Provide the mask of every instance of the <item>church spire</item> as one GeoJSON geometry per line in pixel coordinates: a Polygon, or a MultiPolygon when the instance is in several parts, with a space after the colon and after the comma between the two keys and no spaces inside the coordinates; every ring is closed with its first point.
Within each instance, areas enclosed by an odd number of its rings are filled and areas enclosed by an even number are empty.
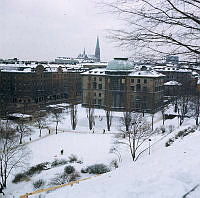
{"type": "Polygon", "coordinates": [[[100,49],[99,42],[99,38],[97,35],[97,39],[95,51],[95,56],[98,62],[100,62],[100,49]]]}

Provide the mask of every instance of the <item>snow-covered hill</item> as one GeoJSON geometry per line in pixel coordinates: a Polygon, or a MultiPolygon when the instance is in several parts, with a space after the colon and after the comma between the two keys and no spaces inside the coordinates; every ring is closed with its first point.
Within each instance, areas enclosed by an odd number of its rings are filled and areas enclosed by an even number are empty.
{"type": "Polygon", "coordinates": [[[161,147],[160,149],[156,149],[150,156],[146,156],[138,160],[136,163],[126,164],[116,170],[93,179],[82,182],[71,187],[66,187],[44,195],[47,198],[53,198],[57,197],[62,198],[110,198],[183,198],[186,193],[188,198],[199,198],[200,196],[200,171],[200,132],[196,130],[196,132],[185,137],[181,140],[176,141],[171,147],[161,147]],[[191,194],[187,192],[192,191],[191,194]]]}

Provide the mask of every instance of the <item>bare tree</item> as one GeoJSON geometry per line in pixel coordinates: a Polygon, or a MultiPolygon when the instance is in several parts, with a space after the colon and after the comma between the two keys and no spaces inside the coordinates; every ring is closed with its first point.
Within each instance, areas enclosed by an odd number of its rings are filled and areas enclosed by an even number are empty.
{"type": "MultiPolygon", "coordinates": [[[[126,138],[127,138],[127,144],[129,147],[129,148],[131,155],[133,161],[136,161],[143,152],[145,150],[140,147],[151,137],[152,133],[151,126],[142,115],[141,113],[131,113],[130,120],[130,125],[127,131],[122,129],[123,136],[126,138]]],[[[124,122],[124,126],[126,129],[126,125],[124,122]]]]}
{"type": "Polygon", "coordinates": [[[181,54],[193,56],[200,56],[200,0],[156,0],[152,1],[144,0],[107,0],[102,0],[103,2],[104,8],[113,14],[116,14],[119,19],[124,23],[124,27],[122,24],[119,29],[111,30],[110,38],[118,42],[123,46],[130,47],[137,54],[160,54],[181,54]]]}
{"type": "Polygon", "coordinates": [[[23,116],[22,118],[20,118],[16,121],[17,125],[16,127],[16,131],[19,136],[19,144],[22,144],[23,138],[30,135],[31,133],[31,128],[26,124],[28,123],[24,120],[23,116]]]}
{"type": "Polygon", "coordinates": [[[29,154],[29,153],[25,147],[24,145],[20,145],[17,143],[17,139],[16,130],[9,125],[8,122],[3,126],[1,126],[0,131],[1,132],[0,139],[0,146],[1,150],[0,155],[0,175],[1,179],[0,184],[5,188],[7,185],[7,180],[9,176],[13,170],[18,168],[24,166],[26,161],[29,154]]]}
{"type": "Polygon", "coordinates": [[[94,125],[95,125],[94,110],[94,104],[93,91],[91,87],[91,79],[89,78],[88,88],[88,92],[86,98],[87,104],[86,111],[89,124],[89,128],[91,131],[94,125]]]}
{"type": "Polygon", "coordinates": [[[73,84],[72,82],[72,84],[69,91],[69,96],[68,101],[70,105],[70,116],[72,129],[75,130],[76,128],[78,119],[77,118],[77,89],[75,81],[73,84]]]}
{"type": "Polygon", "coordinates": [[[105,108],[104,108],[106,116],[107,130],[110,131],[110,129],[112,122],[112,117],[113,119],[112,114],[112,97],[110,93],[107,92],[109,91],[107,91],[105,99],[105,108]]]}
{"type": "Polygon", "coordinates": [[[42,132],[42,128],[43,130],[47,125],[46,117],[44,116],[46,116],[46,112],[42,111],[39,111],[35,113],[34,116],[35,126],[39,128],[39,137],[41,137],[42,132]]]}
{"type": "Polygon", "coordinates": [[[58,129],[58,125],[61,121],[63,119],[62,110],[63,109],[57,108],[51,110],[52,116],[52,121],[56,123],[56,128],[55,126],[56,133],[57,135],[58,129]]]}
{"type": "Polygon", "coordinates": [[[188,114],[189,103],[191,99],[191,96],[190,95],[182,94],[184,95],[180,95],[177,100],[177,108],[179,116],[179,124],[182,125],[186,116],[187,112],[188,114]]]}

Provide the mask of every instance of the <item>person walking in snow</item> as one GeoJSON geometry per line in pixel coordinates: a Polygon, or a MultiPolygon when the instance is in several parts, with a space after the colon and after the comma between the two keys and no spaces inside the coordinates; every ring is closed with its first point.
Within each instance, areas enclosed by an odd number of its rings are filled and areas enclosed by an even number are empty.
{"type": "Polygon", "coordinates": [[[62,156],[64,151],[64,150],[62,148],[61,153],[62,156]]]}

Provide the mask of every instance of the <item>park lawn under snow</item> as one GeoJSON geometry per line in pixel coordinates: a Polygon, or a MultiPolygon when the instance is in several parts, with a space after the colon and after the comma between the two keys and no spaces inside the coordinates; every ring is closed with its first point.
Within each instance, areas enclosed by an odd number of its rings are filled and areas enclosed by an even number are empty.
{"type": "MultiPolygon", "coordinates": [[[[172,146],[166,148],[165,146],[155,148],[151,155],[141,158],[135,163],[124,164],[116,170],[93,179],[85,181],[75,185],[62,188],[47,194],[42,195],[47,198],[53,198],[57,197],[62,198],[80,198],[84,197],[91,198],[143,198],[181,198],[188,192],[196,186],[200,184],[200,173],[199,169],[200,165],[200,159],[199,155],[200,147],[200,131],[196,131],[196,132],[176,141],[172,146]]],[[[190,193],[187,197],[192,198],[200,198],[200,185],[195,191],[190,193]]]]}
{"type": "MultiPolygon", "coordinates": [[[[49,121],[48,125],[51,129],[51,135],[48,135],[48,129],[43,129],[42,138],[38,139],[39,131],[34,126],[33,129],[36,132],[31,135],[32,140],[29,144],[29,136],[23,140],[28,143],[27,146],[32,152],[29,162],[30,166],[47,161],[51,162],[56,159],[67,158],[72,154],[75,154],[79,159],[83,161],[83,164],[73,164],[78,171],[83,167],[97,163],[103,163],[109,165],[110,162],[117,157],[109,152],[112,147],[115,140],[113,133],[120,132],[120,119],[123,115],[122,111],[113,113],[114,118],[110,133],[103,134],[103,129],[106,129],[106,124],[105,111],[98,109],[95,110],[95,122],[94,133],[88,130],[88,122],[86,114],[86,110],[79,105],[78,108],[78,123],[75,131],[71,131],[70,114],[65,112],[63,115],[63,121],[58,125],[59,132],[57,135],[52,133],[53,129],[55,129],[55,124],[51,120],[51,116],[49,116],[49,121]],[[60,152],[63,148],[64,153],[61,157],[60,152]]],[[[117,170],[89,181],[85,181],[78,186],[70,187],[50,193],[48,196],[53,197],[67,197],[63,196],[69,193],[71,197],[103,197],[105,192],[105,197],[130,197],[131,192],[137,192],[132,196],[139,197],[150,197],[148,196],[149,189],[145,190],[141,186],[146,185],[145,181],[147,172],[146,169],[149,170],[149,181],[152,177],[156,179],[153,183],[157,184],[159,188],[164,188],[159,182],[160,180],[153,175],[154,173],[153,169],[157,169],[168,170],[167,163],[164,167],[165,161],[159,160],[159,159],[164,157],[167,149],[164,146],[164,142],[166,142],[168,137],[166,137],[162,143],[158,143],[152,147],[153,155],[146,157],[148,154],[148,149],[147,151],[138,162],[132,165],[131,157],[128,148],[124,145],[120,145],[118,148],[122,155],[123,161],[117,170]],[[135,179],[133,184],[133,178],[137,177],[133,175],[136,174],[139,180],[135,179]],[[111,184],[109,181],[116,184],[110,189],[111,184]],[[86,192],[84,192],[84,188],[80,187],[86,185],[86,192]],[[158,149],[161,149],[159,154],[156,155],[158,149]],[[120,196],[121,191],[126,195],[120,196]],[[124,179],[128,182],[123,184],[124,179]],[[114,186],[119,190],[119,194],[117,191],[114,186]],[[99,185],[101,190],[97,190],[99,185]],[[139,196],[136,195],[139,191],[139,196]],[[112,181],[109,180],[114,177],[112,181]],[[109,185],[110,190],[107,189],[109,185]],[[130,187],[127,189],[127,185],[130,187]],[[144,193],[144,196],[140,191],[144,193]],[[152,162],[157,159],[154,163],[152,162]]],[[[32,177],[30,181],[16,184],[11,183],[12,178],[9,179],[8,189],[5,190],[7,197],[18,197],[28,192],[34,191],[32,184],[36,179],[44,179],[48,181],[58,173],[62,173],[65,166],[60,166],[41,173],[32,177]]],[[[162,126],[162,121],[161,112],[154,115],[154,128],[162,126]]],[[[172,120],[166,120],[165,126],[173,125],[176,129],[178,126],[178,119],[176,118],[172,120]]],[[[161,135],[152,136],[152,144],[161,138],[161,135]]],[[[192,119],[184,121],[186,125],[190,125],[195,122],[190,120],[192,119]]],[[[144,144],[144,148],[148,148],[148,143],[144,144]]],[[[147,119],[151,121],[150,115],[147,115],[147,119]]],[[[80,176],[85,177],[90,175],[85,174],[80,176]]],[[[166,153],[166,162],[168,157],[166,153]]],[[[162,175],[159,171],[158,175],[162,175]]],[[[166,175],[166,181],[168,176],[166,175]]]]}

